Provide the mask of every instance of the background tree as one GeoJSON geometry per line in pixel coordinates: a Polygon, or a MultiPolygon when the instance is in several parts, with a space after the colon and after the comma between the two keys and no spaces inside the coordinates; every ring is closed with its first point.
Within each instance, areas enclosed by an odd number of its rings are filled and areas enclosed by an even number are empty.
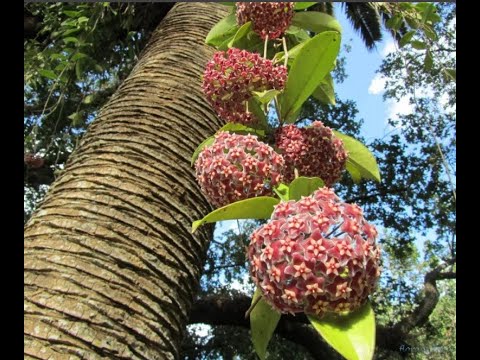
{"type": "MultiPolygon", "coordinates": [[[[371,219],[385,228],[383,242],[385,253],[382,285],[374,300],[379,325],[377,357],[394,358],[407,354],[398,352],[401,344],[423,346],[426,339],[441,346],[442,356],[453,358],[456,344],[444,335],[455,333],[455,289],[449,278],[455,278],[455,203],[442,157],[438,151],[438,141],[454,176],[455,150],[455,82],[451,80],[455,65],[455,5],[439,5],[441,21],[435,28],[440,40],[414,38],[399,52],[388,56],[380,70],[386,78],[386,98],[398,99],[411,96],[414,109],[410,114],[391,119],[392,133],[383,139],[376,139],[369,145],[379,160],[383,177],[382,184],[363,183],[354,184],[346,176],[338,190],[343,198],[359,203],[371,219]],[[420,241],[426,244],[424,254],[417,250],[420,241]],[[426,48],[434,58],[430,67],[426,54],[426,48]]],[[[25,221],[57,174],[61,185],[68,177],[68,168],[63,175],[64,163],[104,104],[123,81],[138,59],[153,30],[173,4],[55,4],[27,4],[25,10],[25,117],[25,153],[39,155],[45,162],[38,168],[25,164],[25,221]]],[[[242,281],[246,272],[243,248],[255,224],[242,222],[239,231],[231,231],[212,241],[198,295],[189,322],[212,324],[211,336],[203,337],[191,332],[184,342],[183,353],[185,358],[254,358],[243,315],[251,300],[245,294],[231,289],[225,284],[242,281]]],[[[303,323],[305,319],[284,317],[270,348],[270,358],[334,357],[332,351],[303,323]]],[[[324,106],[312,99],[302,115],[305,124],[315,118],[361,140],[361,120],[357,119],[355,103],[338,99],[336,106],[324,106]]],[[[46,306],[35,297],[55,255],[37,245],[26,249],[27,269],[33,281],[27,283],[27,301],[34,299],[36,307],[46,306]],[[41,260],[28,262],[29,255],[41,260]]],[[[181,104],[198,116],[188,118],[202,129],[193,136],[192,144],[185,144],[182,154],[187,159],[188,149],[215,131],[214,119],[207,105],[194,106],[200,100],[191,98],[190,93],[181,104]]],[[[50,211],[50,218],[40,211],[27,227],[26,237],[38,240],[47,227],[55,224],[62,185],[56,186],[42,208],[50,211]]],[[[200,48],[206,33],[221,13],[211,14],[209,26],[192,21],[182,29],[185,36],[177,36],[188,45],[178,46],[178,56],[183,57],[185,50],[194,44],[200,48]]],[[[51,329],[56,326],[47,316],[41,317],[27,311],[26,319],[31,319],[31,337],[36,336],[33,325],[44,324],[51,329]]],[[[94,154],[95,143],[102,147],[107,138],[96,137],[101,126],[95,125],[85,140],[94,154]]],[[[138,95],[128,104],[153,109],[158,99],[138,95]]],[[[160,64],[148,67],[148,80],[155,72],[169,83],[174,70],[159,69],[160,64]]],[[[174,116],[170,106],[163,103],[149,113],[151,117],[174,116]]],[[[204,215],[209,207],[197,196],[196,215],[185,209],[192,219],[204,215]]],[[[195,55],[195,76],[200,76],[208,51],[195,55]]],[[[124,172],[134,161],[126,156],[114,166],[124,172]]],[[[84,160],[80,149],[70,163],[72,169],[84,160]]],[[[152,191],[142,202],[159,202],[158,192],[152,191]]],[[[116,105],[129,91],[120,89],[120,97],[111,99],[116,105]]],[[[201,246],[206,246],[211,233],[205,230],[201,246]]],[[[68,349],[50,339],[52,349],[68,349]]],[[[200,81],[187,73],[181,81],[200,81]]],[[[129,122],[140,115],[129,109],[129,122]]],[[[108,117],[108,108],[100,113],[100,121],[108,117]]],[[[135,71],[140,73],[147,62],[140,62],[135,71]]],[[[122,329],[123,335],[135,332],[128,326],[122,329]]],[[[129,267],[119,267],[118,274],[125,275],[129,267]]],[[[161,163],[167,167],[178,164],[176,160],[161,163]]],[[[56,263],[57,269],[64,271],[68,265],[56,263]]],[[[396,14],[382,9],[390,20],[396,14]]],[[[65,229],[58,228],[58,236],[66,236],[65,229]]],[[[157,50],[165,46],[165,41],[159,40],[157,50]]],[[[146,303],[156,307],[154,296],[146,303]]],[[[174,19],[183,17],[173,12],[169,15],[174,19]]],[[[429,354],[410,354],[414,356],[428,358],[429,354]]],[[[151,166],[158,166],[158,160],[151,159],[151,166]]],[[[78,268],[80,257],[71,261],[78,268]]],[[[175,331],[174,338],[178,341],[181,331],[175,331]]],[[[134,309],[138,317],[146,311],[134,309]]],[[[175,28],[176,20],[169,20],[169,25],[175,28]]],[[[67,320],[75,322],[75,312],[67,320]]],[[[196,264],[196,274],[200,273],[200,264],[196,264]]],[[[143,54],[152,53],[148,46],[143,54]]],[[[132,88],[127,79],[125,88],[132,88]]],[[[180,318],[187,320],[184,311],[180,318]]],[[[173,186],[173,194],[180,188],[173,186]]]]}

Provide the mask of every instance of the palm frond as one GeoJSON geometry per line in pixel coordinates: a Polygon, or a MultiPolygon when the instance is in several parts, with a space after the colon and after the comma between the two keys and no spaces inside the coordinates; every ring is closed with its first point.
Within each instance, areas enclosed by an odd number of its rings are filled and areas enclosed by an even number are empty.
{"type": "Polygon", "coordinates": [[[368,3],[346,2],[348,3],[342,3],[345,8],[347,17],[351,22],[355,30],[358,31],[368,50],[375,48],[375,43],[382,39],[380,17],[377,11],[368,3]]]}

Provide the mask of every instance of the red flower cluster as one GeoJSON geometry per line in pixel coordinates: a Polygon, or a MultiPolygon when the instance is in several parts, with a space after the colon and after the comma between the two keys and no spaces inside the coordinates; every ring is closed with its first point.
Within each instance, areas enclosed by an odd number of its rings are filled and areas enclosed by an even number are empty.
{"type": "Polygon", "coordinates": [[[380,256],[380,249],[375,243],[377,232],[374,226],[365,221],[360,206],[342,203],[330,188],[321,188],[309,196],[297,201],[282,202],[276,206],[269,222],[258,229],[251,235],[248,256],[250,263],[250,271],[254,281],[261,290],[265,300],[282,313],[293,313],[302,312],[319,315],[329,312],[338,313],[355,310],[365,302],[369,294],[373,292],[380,274],[379,260],[380,256]]]}
{"type": "Polygon", "coordinates": [[[235,48],[231,48],[226,53],[222,51],[215,53],[212,60],[208,62],[204,74],[202,87],[207,99],[220,117],[230,122],[235,122],[245,124],[251,124],[257,121],[254,114],[248,111],[247,102],[252,96],[252,91],[263,91],[273,89],[282,90],[284,87],[287,75],[287,69],[282,65],[274,66],[271,60],[264,59],[257,54],[235,48]]]}
{"type": "Polygon", "coordinates": [[[212,204],[220,207],[237,201],[253,197],[271,195],[274,187],[282,181],[282,171],[284,163],[282,156],[278,154],[268,145],[257,140],[257,136],[232,134],[228,132],[220,132],[215,137],[214,143],[202,150],[195,164],[197,179],[203,192],[212,204]]]}
{"type": "Polygon", "coordinates": [[[300,176],[319,177],[325,182],[326,186],[332,186],[340,177],[345,166],[346,162],[348,156],[344,148],[343,143],[339,138],[335,137],[331,129],[325,126],[319,121],[315,121],[310,128],[299,128],[294,125],[288,125],[280,128],[276,131],[275,138],[275,144],[285,159],[285,181],[289,183],[294,179],[294,169],[297,168],[300,176]]]}
{"type": "Polygon", "coordinates": [[[249,21],[252,21],[253,30],[265,41],[267,34],[269,39],[275,39],[280,37],[290,25],[292,19],[294,15],[295,2],[237,2],[236,5],[237,9],[236,13],[238,25],[242,25],[249,21]]]}
{"type": "Polygon", "coordinates": [[[36,169],[41,168],[44,164],[44,159],[40,156],[36,154],[29,153],[25,153],[27,154],[24,154],[24,162],[29,168],[36,169]]]}

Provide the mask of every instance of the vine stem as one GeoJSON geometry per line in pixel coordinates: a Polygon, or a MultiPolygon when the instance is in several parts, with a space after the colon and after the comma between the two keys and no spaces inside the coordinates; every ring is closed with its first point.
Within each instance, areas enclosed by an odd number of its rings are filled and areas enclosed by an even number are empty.
{"type": "Polygon", "coordinates": [[[286,42],[286,38],[284,37],[283,36],[282,41],[284,52],[284,66],[287,67],[288,60],[289,54],[288,56],[288,51],[286,42]]]}
{"type": "Polygon", "coordinates": [[[260,300],[261,300],[262,296],[260,296],[255,299],[255,300],[250,306],[248,310],[247,310],[245,314],[245,318],[248,319],[251,313],[260,300]]]}
{"type": "Polygon", "coordinates": [[[268,38],[268,34],[267,34],[265,39],[264,46],[264,52],[263,56],[265,60],[267,58],[267,54],[268,38]]]}

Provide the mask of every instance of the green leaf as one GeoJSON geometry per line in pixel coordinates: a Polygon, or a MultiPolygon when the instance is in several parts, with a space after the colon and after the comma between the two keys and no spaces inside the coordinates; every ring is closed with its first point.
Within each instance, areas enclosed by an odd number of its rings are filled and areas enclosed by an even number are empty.
{"type": "Polygon", "coordinates": [[[249,21],[241,26],[237,31],[234,37],[229,41],[228,46],[229,48],[234,47],[235,43],[239,41],[243,38],[250,32],[252,25],[251,21],[249,21]]]}
{"type": "Polygon", "coordinates": [[[339,52],[341,35],[338,32],[328,31],[319,34],[307,41],[305,45],[301,48],[292,65],[289,72],[285,89],[281,97],[281,116],[284,121],[290,123],[295,121],[294,115],[313,92],[328,73],[333,69],[335,60],[339,52]]]}
{"type": "Polygon", "coordinates": [[[422,50],[426,48],[426,44],[423,42],[421,41],[415,40],[411,42],[411,44],[413,48],[418,50],[422,50]]]}
{"type": "Polygon", "coordinates": [[[456,82],[456,69],[447,68],[449,69],[444,69],[444,71],[446,75],[447,81],[452,81],[456,82]]]}
{"type": "Polygon", "coordinates": [[[83,103],[88,105],[89,104],[93,101],[94,97],[95,96],[91,94],[89,95],[88,95],[84,98],[82,102],[83,102],[83,103]]]}
{"type": "Polygon", "coordinates": [[[231,14],[226,17],[222,19],[211,29],[206,38],[205,43],[214,46],[218,46],[227,41],[227,45],[231,37],[235,36],[238,30],[238,28],[235,14],[231,14]]]}
{"type": "MultiPolygon", "coordinates": [[[[280,319],[281,315],[280,313],[272,309],[272,307],[261,298],[250,314],[250,319],[252,339],[256,353],[261,360],[265,359],[267,347],[270,340],[280,319]]],[[[257,288],[252,299],[252,303],[261,295],[261,291],[257,288]]]]}
{"type": "Polygon", "coordinates": [[[320,12],[309,11],[307,12],[300,12],[295,14],[292,20],[292,24],[306,30],[311,31],[316,33],[320,33],[326,31],[336,31],[340,33],[343,32],[340,23],[333,17],[327,14],[320,12]]]}
{"type": "Polygon", "coordinates": [[[83,70],[80,59],[79,61],[76,62],[75,67],[76,76],[78,80],[82,80],[83,76],[83,70]]]}
{"type": "Polygon", "coordinates": [[[352,178],[353,182],[356,184],[360,183],[362,176],[358,168],[351,163],[347,161],[346,165],[346,169],[349,173],[352,178]]]}
{"type": "Polygon", "coordinates": [[[302,10],[310,7],[316,4],[318,2],[295,2],[295,5],[294,10],[302,10]]]}
{"type": "Polygon", "coordinates": [[[44,77],[54,80],[58,79],[57,78],[57,75],[51,70],[41,69],[37,71],[39,72],[39,74],[44,77]]]}
{"type": "Polygon", "coordinates": [[[375,318],[374,313],[369,303],[367,303],[358,310],[347,315],[327,315],[320,319],[314,316],[306,315],[316,331],[318,331],[324,340],[348,360],[372,360],[375,346],[375,318]]]}
{"type": "Polygon", "coordinates": [[[217,2],[220,4],[227,6],[235,6],[235,2],[217,2]]]}
{"type": "Polygon", "coordinates": [[[289,199],[289,186],[286,185],[282,183],[280,183],[277,187],[273,189],[274,191],[279,197],[282,201],[288,201],[289,199]]]}
{"type": "Polygon", "coordinates": [[[428,49],[427,49],[424,62],[424,67],[426,71],[430,71],[432,69],[433,65],[433,57],[431,51],[428,49]]]}
{"type": "Polygon", "coordinates": [[[392,17],[388,20],[387,21],[385,25],[389,28],[395,31],[397,31],[400,29],[402,22],[402,18],[399,14],[396,15],[392,17]]]}
{"type": "Polygon", "coordinates": [[[83,53],[79,53],[79,52],[75,54],[74,54],[71,59],[71,61],[76,61],[80,59],[88,57],[89,56],[83,53]]]}
{"type": "Polygon", "coordinates": [[[261,104],[254,98],[256,97],[253,97],[248,100],[249,111],[254,114],[257,119],[258,119],[258,123],[254,125],[257,125],[255,126],[262,129],[266,129],[268,128],[268,124],[266,116],[264,112],[261,107],[261,104]]]}
{"type": "Polygon", "coordinates": [[[358,172],[363,178],[372,179],[380,182],[381,180],[379,169],[375,158],[367,147],[357,140],[349,136],[333,130],[334,134],[343,141],[345,148],[348,153],[348,157],[346,167],[354,180],[358,178],[358,172]],[[354,172],[351,171],[352,168],[355,168],[354,172]]]}
{"type": "Polygon", "coordinates": [[[409,31],[401,38],[399,42],[399,46],[402,47],[409,43],[414,35],[415,35],[416,31],[412,30],[410,31],[409,31]]]}
{"type": "Polygon", "coordinates": [[[260,129],[256,129],[237,123],[228,123],[222,127],[218,130],[217,129],[217,133],[221,131],[227,131],[240,134],[251,134],[256,135],[261,137],[265,136],[265,131],[260,129]]]}
{"type": "Polygon", "coordinates": [[[80,12],[78,11],[77,11],[66,10],[62,12],[69,17],[74,18],[78,17],[80,14],[80,12]]]}
{"type": "Polygon", "coordinates": [[[194,152],[192,156],[191,162],[191,166],[193,166],[200,153],[205,147],[209,146],[214,142],[215,138],[216,137],[212,136],[204,140],[197,148],[194,152]]]}
{"type": "Polygon", "coordinates": [[[331,74],[327,74],[318,87],[316,88],[312,94],[313,97],[318,100],[324,104],[328,104],[335,105],[336,103],[335,98],[335,94],[333,80],[331,74]]]}
{"type": "Polygon", "coordinates": [[[65,44],[72,43],[77,43],[80,41],[75,37],[67,37],[63,38],[63,40],[65,44]]]}
{"type": "Polygon", "coordinates": [[[324,186],[323,180],[317,177],[298,177],[292,181],[289,187],[289,200],[300,200],[302,196],[309,196],[315,191],[324,186]]]}
{"type": "Polygon", "coordinates": [[[273,210],[273,206],[279,203],[279,199],[264,196],[260,197],[251,198],[244,200],[238,201],[215,210],[204,217],[203,219],[193,222],[192,227],[192,233],[196,231],[198,227],[206,223],[210,223],[219,221],[235,219],[269,219],[273,210]]]}
{"type": "Polygon", "coordinates": [[[279,90],[271,89],[272,90],[267,90],[260,92],[252,91],[252,93],[256,99],[258,99],[259,102],[263,104],[267,104],[271,102],[269,101],[272,101],[274,97],[278,95],[280,92],[279,90]]]}

